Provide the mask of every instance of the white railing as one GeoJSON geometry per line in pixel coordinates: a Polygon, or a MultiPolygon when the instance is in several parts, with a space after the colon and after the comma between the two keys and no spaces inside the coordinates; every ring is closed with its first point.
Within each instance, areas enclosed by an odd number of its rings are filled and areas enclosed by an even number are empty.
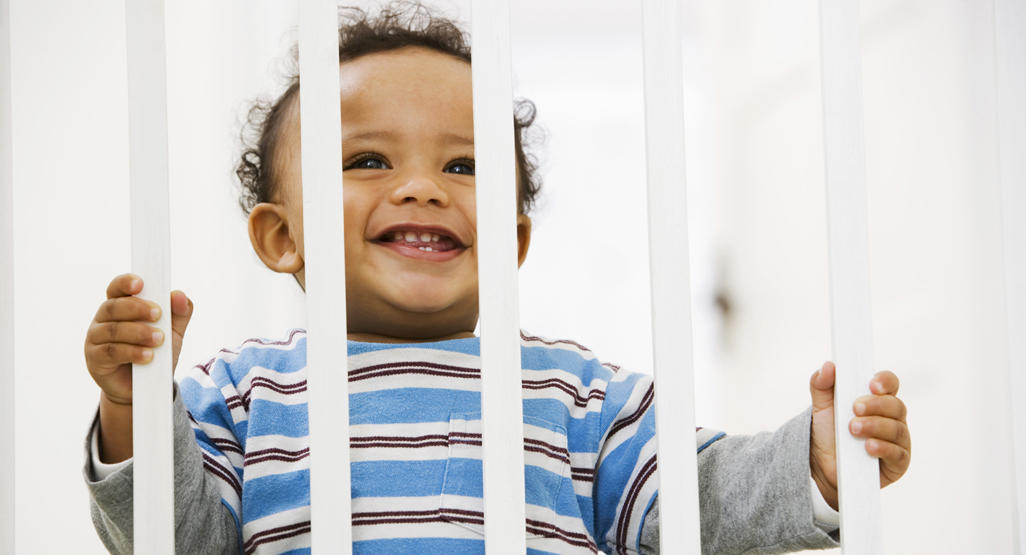
{"type": "Polygon", "coordinates": [[[13,180],[11,78],[11,33],[9,0],[0,0],[0,264],[0,323],[0,445],[11,447],[0,450],[0,554],[13,554],[15,547],[15,460],[13,446],[15,442],[15,424],[14,291],[13,224],[13,180]]]}
{"type": "Polygon", "coordinates": [[[133,428],[134,538],[137,552],[168,554],[174,553],[174,519],[172,422],[171,395],[173,379],[170,292],[170,249],[169,172],[165,22],[164,0],[127,0],[125,13],[127,55],[132,258],[133,272],[143,278],[144,286],[139,295],[161,305],[161,317],[155,324],[168,340],[153,350],[153,358],[149,364],[133,367],[133,428]]]}
{"type": "Polygon", "coordinates": [[[834,396],[839,510],[841,515],[841,542],[845,553],[870,555],[882,553],[879,501],[879,462],[865,451],[864,442],[848,433],[850,410],[858,396],[868,394],[868,384],[873,374],[871,301],[869,271],[868,226],[863,125],[859,1],[855,0],[821,0],[820,5],[821,59],[824,143],[826,176],[833,356],[837,369],[834,396]]]}
{"type": "MultiPolygon", "coordinates": [[[[1003,205],[1003,229],[1008,352],[1009,392],[1012,426],[1012,467],[1021,471],[1026,465],[1026,323],[1026,199],[1026,0],[995,0],[995,26],[997,94],[998,156],[1003,205]]],[[[1013,509],[1017,554],[1026,553],[1026,473],[1016,472],[1013,498],[1016,504],[1013,509]]]]}
{"type": "MultiPolygon", "coordinates": [[[[508,3],[475,0],[473,11],[474,91],[479,231],[484,479],[487,548],[490,553],[524,552],[523,469],[515,227],[508,3]]],[[[348,397],[323,394],[347,388],[346,363],[324,338],[344,336],[346,328],[342,226],[341,164],[336,13],[334,0],[300,2],[300,48],[304,205],[307,234],[308,361],[310,372],[311,512],[319,522],[349,522],[348,397]],[[314,461],[332,461],[332,472],[322,472],[314,461]],[[332,441],[317,440],[332,430],[332,441]]],[[[835,407],[850,407],[872,374],[872,357],[858,7],[855,0],[821,2],[824,132],[828,196],[834,356],[839,369],[835,407]]],[[[651,257],[654,360],[658,386],[686,399],[695,396],[691,364],[669,354],[688,350],[691,340],[686,212],[681,43],[678,3],[671,0],[644,0],[645,75],[649,194],[649,225],[651,257]]],[[[162,305],[164,315],[158,325],[170,339],[167,112],[163,0],[127,0],[126,11],[131,155],[133,270],[145,278],[144,296],[162,305]]],[[[1000,165],[1004,197],[1005,259],[1010,377],[1017,466],[1026,461],[1026,412],[1018,401],[1026,395],[1026,228],[1026,99],[1026,2],[996,0],[1000,165]]],[[[155,351],[155,361],[134,373],[135,541],[139,553],[173,552],[170,341],[155,351]]],[[[660,403],[657,395],[660,466],[673,470],[660,478],[661,519],[663,552],[700,552],[693,405],[660,403]]],[[[847,553],[881,553],[877,464],[847,432],[847,418],[837,418],[840,496],[844,548],[847,553]]],[[[9,0],[0,0],[0,260],[12,261],[13,177],[9,0]]],[[[14,356],[13,263],[0,267],[0,443],[14,446],[14,356]]],[[[14,450],[3,449],[0,464],[0,553],[14,553],[14,450]]],[[[347,553],[352,549],[350,527],[322,525],[312,537],[317,553],[347,553]]],[[[1026,539],[1026,485],[1021,475],[1017,487],[1018,550],[1026,539]]]]}

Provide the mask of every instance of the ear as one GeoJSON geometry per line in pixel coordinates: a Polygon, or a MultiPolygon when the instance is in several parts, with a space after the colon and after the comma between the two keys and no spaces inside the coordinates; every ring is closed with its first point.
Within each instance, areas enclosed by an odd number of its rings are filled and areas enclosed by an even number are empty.
{"type": "Polygon", "coordinates": [[[272,203],[260,203],[253,208],[249,215],[248,226],[251,243],[257,255],[268,268],[276,272],[295,274],[304,268],[304,262],[290,233],[288,218],[283,206],[272,203]]]}
{"type": "Polygon", "coordinates": [[[532,221],[526,214],[518,214],[517,219],[518,256],[518,268],[525,261],[530,243],[532,221]]]}

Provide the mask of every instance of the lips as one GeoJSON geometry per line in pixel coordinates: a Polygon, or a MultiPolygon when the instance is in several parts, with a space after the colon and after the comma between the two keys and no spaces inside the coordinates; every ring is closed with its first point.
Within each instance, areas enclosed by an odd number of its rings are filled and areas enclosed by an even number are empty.
{"type": "Polygon", "coordinates": [[[454,258],[467,249],[451,230],[436,226],[426,226],[411,224],[402,224],[389,227],[375,239],[374,243],[406,256],[420,259],[442,261],[454,258]]]}

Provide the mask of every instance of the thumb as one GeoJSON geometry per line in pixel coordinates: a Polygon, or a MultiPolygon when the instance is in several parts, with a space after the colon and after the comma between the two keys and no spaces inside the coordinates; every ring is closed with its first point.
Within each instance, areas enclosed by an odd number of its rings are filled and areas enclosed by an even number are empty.
{"type": "Polygon", "coordinates": [[[176,290],[171,292],[171,308],[172,312],[171,323],[172,332],[180,338],[184,336],[185,331],[191,318],[193,310],[193,303],[181,290],[176,290]]]}
{"type": "Polygon", "coordinates": [[[171,292],[171,306],[172,350],[173,368],[177,368],[177,364],[185,331],[191,318],[193,310],[193,302],[181,291],[177,290],[171,292]]]}
{"type": "Polygon", "coordinates": [[[822,367],[813,374],[810,380],[810,392],[813,408],[815,412],[825,409],[829,409],[833,407],[835,375],[835,365],[829,361],[824,363],[822,367]]]}

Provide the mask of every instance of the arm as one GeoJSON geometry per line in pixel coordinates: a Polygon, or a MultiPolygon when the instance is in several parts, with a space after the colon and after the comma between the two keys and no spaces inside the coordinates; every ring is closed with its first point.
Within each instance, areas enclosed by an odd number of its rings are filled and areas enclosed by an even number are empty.
{"type": "MultiPolygon", "coordinates": [[[[175,531],[176,553],[238,553],[238,526],[230,512],[223,504],[216,479],[204,471],[202,455],[189,423],[186,411],[176,387],[174,406],[175,490],[175,531]]],[[[95,435],[99,432],[98,417],[86,439],[86,461],[84,473],[90,496],[90,507],[94,525],[102,541],[112,553],[133,553],[133,478],[131,462],[108,476],[101,479],[94,473],[92,462],[95,435]]]]}
{"type": "MultiPolygon", "coordinates": [[[[815,523],[808,457],[811,410],[806,410],[773,433],[762,433],[752,436],[725,436],[700,451],[698,458],[699,488],[703,553],[776,553],[806,549],[818,549],[838,546],[836,540],[815,523]]],[[[642,553],[658,553],[658,505],[654,504],[646,517],[642,537],[642,553]]]]}

